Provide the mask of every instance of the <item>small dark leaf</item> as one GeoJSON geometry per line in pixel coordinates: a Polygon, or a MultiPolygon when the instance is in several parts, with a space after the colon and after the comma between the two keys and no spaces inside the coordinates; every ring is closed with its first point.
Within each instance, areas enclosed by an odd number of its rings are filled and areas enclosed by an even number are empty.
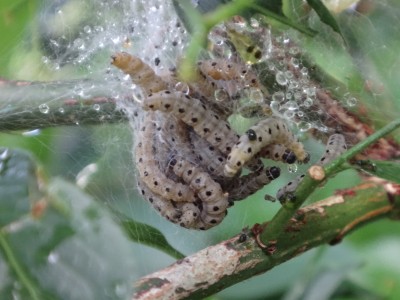
{"type": "Polygon", "coordinates": [[[328,25],[335,31],[341,35],[342,35],[338,24],[336,20],[323,3],[319,0],[307,0],[307,2],[316,12],[320,18],[322,22],[326,23],[328,25]]]}
{"type": "Polygon", "coordinates": [[[123,226],[130,238],[136,242],[158,249],[170,255],[175,258],[180,259],[186,257],[171,246],[166,239],[162,233],[157,229],[149,225],[131,220],[121,221],[121,225],[123,226]]]}
{"type": "Polygon", "coordinates": [[[367,160],[362,160],[356,162],[357,167],[370,174],[396,183],[400,184],[400,161],[389,161],[367,160]]]}

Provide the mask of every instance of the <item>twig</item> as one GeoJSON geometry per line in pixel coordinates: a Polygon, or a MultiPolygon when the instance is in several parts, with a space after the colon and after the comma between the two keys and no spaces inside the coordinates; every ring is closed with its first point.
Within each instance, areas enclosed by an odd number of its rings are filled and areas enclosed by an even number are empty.
{"type": "MultiPolygon", "coordinates": [[[[309,196],[321,182],[311,177],[308,173],[299,185],[292,200],[285,203],[274,217],[268,226],[267,230],[260,232],[260,239],[262,243],[268,246],[270,243],[274,243],[277,238],[282,232],[289,221],[295,213],[309,196]]],[[[337,159],[324,168],[325,172],[325,179],[337,172],[340,168],[342,164],[384,136],[388,134],[400,126],[400,118],[390,123],[347,151],[337,159]]]]}
{"type": "Polygon", "coordinates": [[[400,197],[387,193],[382,184],[365,183],[352,189],[351,193],[337,195],[298,210],[279,236],[276,241],[281,247],[276,248],[273,256],[267,256],[257,244],[253,235],[249,233],[243,238],[243,233],[221,243],[202,250],[197,253],[178,261],[169,267],[146,276],[136,283],[136,292],[133,299],[200,299],[213,294],[221,290],[251,277],[267,271],[280,264],[310,249],[326,243],[335,244],[356,227],[383,217],[398,215],[400,207],[400,197]]]}
{"type": "Polygon", "coordinates": [[[19,130],[28,130],[67,125],[80,125],[114,123],[129,120],[124,112],[117,109],[116,101],[110,94],[110,89],[105,89],[103,85],[88,81],[58,82],[33,82],[11,81],[0,80],[0,131],[19,130]],[[90,92],[90,96],[84,97],[80,97],[72,92],[78,86],[85,93],[90,92]]]}

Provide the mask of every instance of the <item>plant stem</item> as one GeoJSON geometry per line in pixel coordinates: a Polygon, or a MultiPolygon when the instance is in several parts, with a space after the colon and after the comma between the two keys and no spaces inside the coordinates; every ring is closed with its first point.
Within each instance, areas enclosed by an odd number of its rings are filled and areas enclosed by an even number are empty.
{"type": "Polygon", "coordinates": [[[136,282],[136,293],[132,298],[137,299],[158,299],[159,295],[172,299],[201,299],[244,280],[267,271],[280,264],[310,249],[331,242],[335,244],[356,227],[381,218],[398,214],[400,207],[400,197],[391,199],[382,185],[371,183],[365,183],[352,189],[353,193],[346,196],[336,195],[298,210],[295,217],[288,223],[277,241],[280,246],[272,256],[267,256],[260,248],[251,234],[247,234],[247,239],[243,242],[239,242],[240,234],[228,240],[200,251],[179,261],[163,270],[148,275],[136,282]]]}
{"type": "Polygon", "coordinates": [[[0,246],[4,254],[4,256],[7,260],[12,269],[15,273],[21,284],[27,291],[31,299],[36,300],[41,299],[38,289],[25,271],[20,264],[18,260],[15,256],[6,238],[6,237],[2,231],[0,231],[0,246]]]}
{"type": "MultiPolygon", "coordinates": [[[[307,174],[299,185],[294,195],[293,200],[283,204],[281,208],[268,225],[268,227],[264,231],[260,233],[260,239],[263,244],[268,245],[271,243],[275,244],[277,237],[281,235],[286,225],[295,213],[301,206],[308,197],[321,183],[321,181],[314,180],[307,172],[307,174]]],[[[369,146],[384,136],[388,134],[400,126],[400,118],[390,123],[353,147],[324,168],[325,172],[325,178],[327,178],[340,170],[341,166],[349,159],[369,146]]]]}
{"type": "Polygon", "coordinates": [[[58,126],[69,125],[73,125],[114,123],[128,120],[127,116],[122,111],[117,109],[116,101],[110,94],[111,88],[105,89],[103,84],[95,84],[90,81],[56,82],[28,82],[0,81],[0,131],[21,130],[28,130],[58,126]],[[78,86],[85,92],[91,91],[89,96],[83,99],[72,91],[78,86]],[[93,86],[96,87],[94,91],[93,86]]]}

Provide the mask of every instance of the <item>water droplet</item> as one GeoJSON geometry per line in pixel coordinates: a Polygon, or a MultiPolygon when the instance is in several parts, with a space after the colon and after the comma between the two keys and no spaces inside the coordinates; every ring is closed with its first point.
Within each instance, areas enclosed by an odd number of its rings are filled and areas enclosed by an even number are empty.
{"type": "Polygon", "coordinates": [[[289,101],[285,104],[285,108],[287,108],[289,110],[297,110],[299,108],[298,104],[294,101],[289,101]]]}
{"type": "Polygon", "coordinates": [[[296,113],[298,117],[302,118],[303,116],[304,118],[304,112],[302,111],[297,111],[297,113],[296,113]]]}
{"type": "Polygon", "coordinates": [[[303,76],[307,76],[308,74],[308,69],[305,67],[303,67],[300,71],[303,76]]]}
{"type": "Polygon", "coordinates": [[[187,95],[189,94],[190,90],[189,85],[183,82],[178,82],[177,84],[176,82],[175,88],[176,90],[181,92],[187,95]]]}
{"type": "Polygon", "coordinates": [[[290,80],[289,83],[288,88],[292,90],[297,89],[299,86],[299,82],[296,80],[290,80]]]}
{"type": "Polygon", "coordinates": [[[285,99],[285,95],[283,91],[279,91],[275,92],[272,96],[272,100],[278,102],[283,102],[285,99]]]}
{"type": "Polygon", "coordinates": [[[293,96],[294,98],[294,100],[299,101],[301,100],[302,96],[301,92],[300,91],[296,91],[293,96]]]}
{"type": "Polygon", "coordinates": [[[310,98],[308,98],[304,100],[303,105],[304,107],[308,108],[312,106],[313,104],[313,100],[310,98]]]}
{"type": "Polygon", "coordinates": [[[63,114],[65,111],[66,110],[62,107],[61,107],[58,109],[59,113],[63,114]]]}
{"type": "Polygon", "coordinates": [[[85,47],[83,39],[79,38],[78,38],[74,40],[73,45],[76,48],[81,50],[85,49],[85,47]]]}
{"type": "Polygon", "coordinates": [[[262,103],[264,100],[264,96],[260,89],[255,88],[251,88],[249,93],[249,97],[253,102],[258,103],[262,103]]]}
{"type": "Polygon", "coordinates": [[[284,73],[285,77],[289,80],[293,78],[294,76],[292,72],[288,70],[289,71],[287,71],[284,73]]]}
{"type": "Polygon", "coordinates": [[[91,33],[91,27],[87,25],[86,26],[85,25],[83,29],[84,31],[84,32],[88,34],[91,33]]]}
{"type": "Polygon", "coordinates": [[[354,107],[357,103],[357,99],[355,97],[351,97],[347,99],[346,102],[347,106],[352,107],[354,107]]]}
{"type": "Polygon", "coordinates": [[[298,123],[297,126],[300,132],[304,132],[308,131],[311,127],[311,124],[307,122],[303,121],[302,121],[298,123]]]}
{"type": "Polygon", "coordinates": [[[47,258],[47,260],[50,264],[54,264],[58,262],[59,258],[59,257],[58,253],[52,251],[52,253],[51,251],[47,258]]]}
{"type": "Polygon", "coordinates": [[[42,55],[41,60],[44,64],[48,64],[50,61],[48,57],[47,56],[43,56],[42,55]]]}
{"type": "Polygon", "coordinates": [[[299,60],[296,58],[292,57],[291,59],[291,63],[293,67],[297,68],[299,65],[299,60]]]}
{"type": "Polygon", "coordinates": [[[28,137],[37,136],[41,134],[41,130],[39,129],[33,129],[35,130],[26,131],[22,133],[22,135],[28,137]]]}
{"type": "Polygon", "coordinates": [[[282,71],[278,71],[276,74],[275,78],[277,83],[280,85],[285,85],[289,82],[288,81],[285,75],[282,71]]]}
{"type": "Polygon", "coordinates": [[[96,103],[96,104],[93,105],[93,109],[96,111],[99,111],[101,107],[100,106],[100,105],[96,103]]]}
{"type": "Polygon", "coordinates": [[[295,112],[290,110],[288,110],[283,113],[285,114],[283,114],[286,119],[290,119],[294,118],[295,114],[295,112]]]}
{"type": "Polygon", "coordinates": [[[274,113],[279,115],[280,105],[278,101],[271,101],[270,106],[271,109],[274,113]]]}
{"type": "Polygon", "coordinates": [[[46,104],[40,104],[39,107],[39,111],[44,114],[45,114],[49,113],[50,109],[48,105],[46,104]]]}
{"type": "Polygon", "coordinates": [[[226,90],[222,89],[216,89],[214,93],[214,97],[216,102],[224,102],[229,100],[229,96],[226,90]]]}
{"type": "Polygon", "coordinates": [[[288,172],[291,173],[296,173],[298,169],[298,168],[297,164],[289,164],[291,165],[287,165],[288,172]]]}

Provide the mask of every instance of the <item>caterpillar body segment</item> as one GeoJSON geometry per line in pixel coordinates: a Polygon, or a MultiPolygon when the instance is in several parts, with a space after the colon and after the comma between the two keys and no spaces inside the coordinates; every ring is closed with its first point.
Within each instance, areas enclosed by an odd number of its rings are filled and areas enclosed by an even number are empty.
{"type": "Polygon", "coordinates": [[[207,212],[216,214],[224,211],[228,207],[227,194],[223,192],[221,186],[211,178],[209,174],[205,172],[201,169],[182,158],[173,163],[173,169],[176,175],[180,176],[194,191],[196,191],[198,196],[205,204],[210,203],[215,203],[222,199],[222,206],[216,207],[214,205],[212,210],[207,212]]]}
{"type": "Polygon", "coordinates": [[[264,158],[270,159],[276,161],[281,161],[288,164],[292,164],[296,162],[297,158],[293,151],[292,151],[283,145],[281,144],[272,144],[274,145],[269,145],[261,149],[259,155],[264,158]]]}
{"type": "Polygon", "coordinates": [[[219,116],[208,109],[206,105],[196,98],[192,98],[180,92],[163,91],[155,94],[150,94],[143,104],[144,110],[158,110],[166,113],[170,113],[188,125],[192,127],[197,134],[208,141],[212,145],[217,148],[223,153],[226,154],[231,151],[231,146],[238,140],[239,136],[233,131],[228,123],[220,118],[219,116]]]}
{"type": "Polygon", "coordinates": [[[302,144],[298,141],[283,120],[277,117],[271,117],[261,121],[257,124],[251,127],[245,134],[241,136],[238,142],[233,147],[231,152],[228,156],[224,171],[226,177],[233,177],[245,164],[262,150],[266,146],[274,144],[281,144],[294,152],[298,160],[305,160],[308,154],[305,151],[302,144]]]}
{"type": "Polygon", "coordinates": [[[324,155],[321,158],[318,163],[315,164],[320,165],[324,165],[330,162],[342,154],[347,150],[347,147],[344,135],[340,134],[333,134],[328,139],[324,155]]]}
{"type": "Polygon", "coordinates": [[[187,228],[197,228],[206,226],[200,220],[201,213],[199,209],[195,204],[191,203],[174,203],[173,201],[165,199],[160,196],[155,194],[147,187],[145,183],[138,180],[138,186],[140,191],[143,197],[150,202],[153,207],[164,217],[168,220],[181,226],[187,228]]]}
{"type": "Polygon", "coordinates": [[[224,166],[226,161],[226,157],[218,149],[213,146],[208,142],[200,137],[193,131],[190,135],[190,140],[193,147],[193,151],[195,154],[198,162],[202,167],[205,170],[214,178],[223,179],[223,174],[224,166]]]}
{"type": "MultiPolygon", "coordinates": [[[[320,159],[315,165],[319,166],[323,166],[329,163],[345,152],[347,149],[347,147],[344,135],[340,134],[334,134],[329,137],[323,156],[320,159]]],[[[298,176],[283,187],[277,191],[277,199],[281,201],[285,199],[287,195],[294,193],[297,187],[302,180],[305,176],[305,174],[298,176]]]]}
{"type": "Polygon", "coordinates": [[[135,158],[136,164],[140,178],[152,192],[164,198],[172,200],[176,202],[183,201],[188,202],[192,202],[196,201],[194,193],[186,184],[178,183],[168,178],[160,168],[157,162],[154,158],[156,157],[156,150],[153,145],[153,139],[156,134],[157,126],[154,120],[154,112],[149,112],[146,116],[142,127],[140,131],[139,141],[136,147],[136,153],[135,158]]]}
{"type": "Polygon", "coordinates": [[[152,68],[144,62],[139,58],[135,56],[129,54],[125,52],[117,52],[112,57],[112,64],[127,74],[131,77],[133,83],[139,85],[145,90],[146,94],[163,90],[167,89],[167,84],[160,76],[156,75],[152,68]]]}
{"type": "Polygon", "coordinates": [[[242,176],[233,181],[234,184],[232,188],[229,193],[229,200],[236,201],[244,199],[261,189],[272,181],[280,176],[280,169],[277,167],[270,167],[270,168],[248,174],[249,175],[242,176]]]}

